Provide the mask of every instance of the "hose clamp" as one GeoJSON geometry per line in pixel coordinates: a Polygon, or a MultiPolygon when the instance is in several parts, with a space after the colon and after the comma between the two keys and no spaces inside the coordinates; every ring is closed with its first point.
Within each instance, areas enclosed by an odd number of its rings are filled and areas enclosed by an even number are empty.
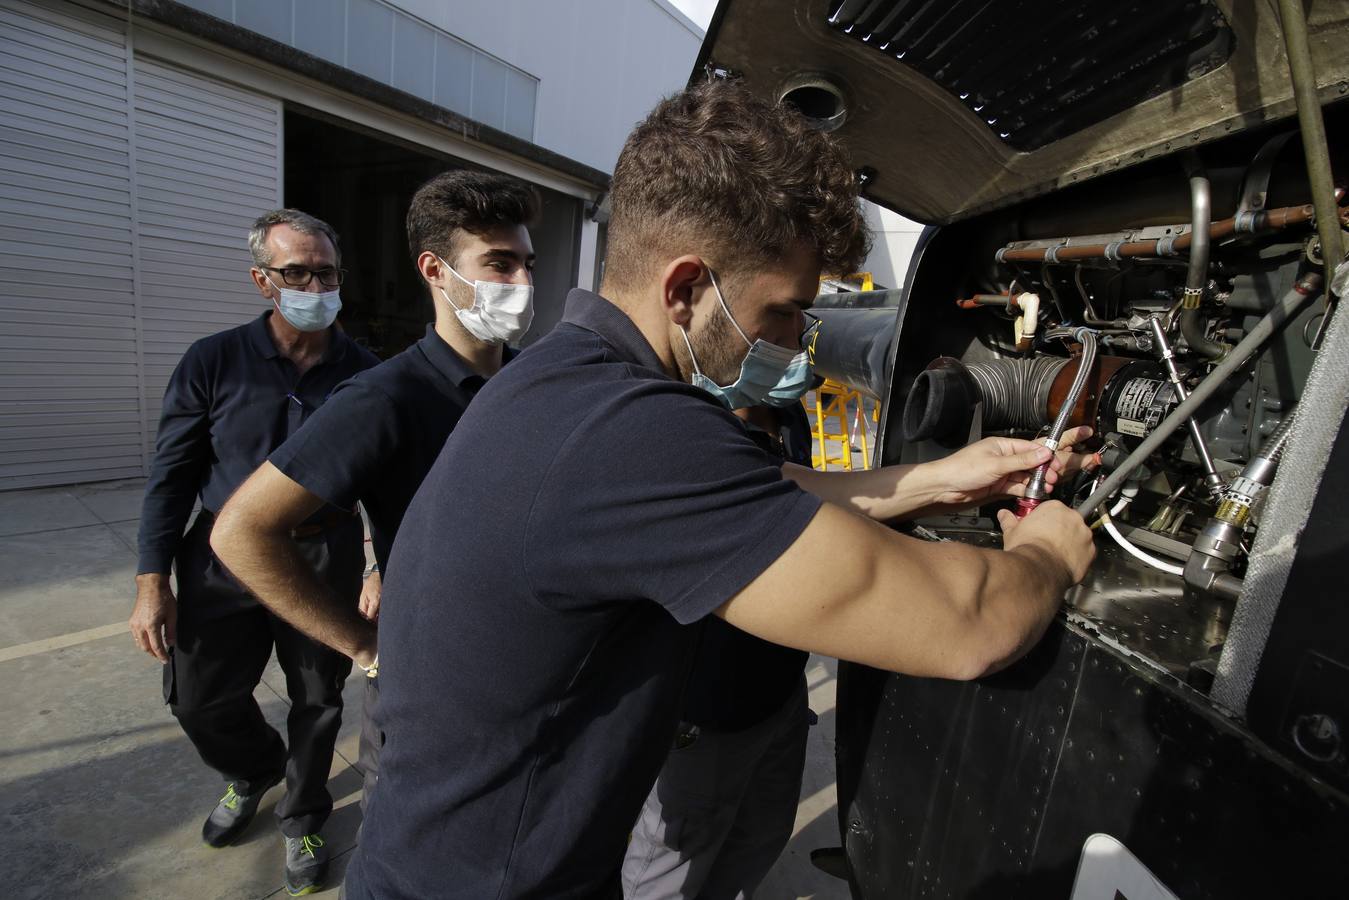
{"type": "Polygon", "coordinates": [[[1169,257],[1175,257],[1179,253],[1173,248],[1178,235],[1168,235],[1158,239],[1156,246],[1156,252],[1158,256],[1169,257]]]}
{"type": "Polygon", "coordinates": [[[1045,250],[1045,262],[1052,264],[1056,264],[1059,262],[1058,255],[1062,245],[1056,245],[1045,250]]]}
{"type": "Polygon", "coordinates": [[[995,261],[999,263],[1005,263],[1005,257],[1010,248],[1011,247],[1002,247],[995,254],[995,261]]]}
{"type": "Polygon", "coordinates": [[[1117,261],[1122,258],[1119,251],[1125,242],[1121,240],[1107,244],[1104,251],[1104,255],[1107,260],[1117,261]]]}
{"type": "Polygon", "coordinates": [[[1253,234],[1256,228],[1257,211],[1241,211],[1235,216],[1234,229],[1237,234],[1242,234],[1244,233],[1253,234]]]}

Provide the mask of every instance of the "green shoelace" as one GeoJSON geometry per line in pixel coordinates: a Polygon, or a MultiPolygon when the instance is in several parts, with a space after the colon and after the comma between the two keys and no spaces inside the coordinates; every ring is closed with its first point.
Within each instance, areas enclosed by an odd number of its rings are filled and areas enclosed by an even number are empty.
{"type": "Polygon", "coordinates": [[[237,810],[239,800],[242,798],[235,792],[233,782],[227,786],[226,792],[219,802],[228,809],[232,810],[237,810]]]}

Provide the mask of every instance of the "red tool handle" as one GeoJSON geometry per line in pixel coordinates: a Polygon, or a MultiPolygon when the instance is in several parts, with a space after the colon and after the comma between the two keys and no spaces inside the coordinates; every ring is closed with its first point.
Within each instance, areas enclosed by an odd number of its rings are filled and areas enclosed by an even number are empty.
{"type": "Polygon", "coordinates": [[[1023,519],[1039,506],[1043,500],[1027,498],[1018,498],[1016,507],[1013,512],[1018,519],[1023,519]]]}

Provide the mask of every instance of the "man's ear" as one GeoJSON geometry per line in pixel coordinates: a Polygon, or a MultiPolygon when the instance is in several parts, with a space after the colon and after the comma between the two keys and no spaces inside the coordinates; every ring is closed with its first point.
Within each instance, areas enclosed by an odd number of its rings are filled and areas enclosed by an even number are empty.
{"type": "Polygon", "coordinates": [[[438,279],[448,274],[445,270],[445,266],[437,255],[430,251],[422,251],[417,258],[416,263],[419,272],[424,280],[433,283],[438,279]]]}
{"type": "Polygon", "coordinates": [[[278,299],[279,295],[269,282],[262,271],[255,266],[250,269],[250,276],[262,296],[267,299],[272,300],[278,299]]]}
{"type": "Polygon", "coordinates": [[[663,271],[660,284],[662,306],[670,321],[683,328],[689,328],[693,317],[693,307],[701,296],[703,290],[710,282],[707,266],[699,256],[686,254],[669,262],[663,271]]]}

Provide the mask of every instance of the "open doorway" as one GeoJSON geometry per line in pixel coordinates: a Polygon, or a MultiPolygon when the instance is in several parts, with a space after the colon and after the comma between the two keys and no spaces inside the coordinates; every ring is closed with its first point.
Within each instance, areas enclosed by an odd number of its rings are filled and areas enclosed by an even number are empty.
{"type": "MultiPolygon", "coordinates": [[[[405,218],[412,195],[427,179],[448,169],[481,168],[317,113],[287,108],[285,115],[284,203],[327,220],[339,233],[347,278],[342,287],[343,308],[340,321],[349,334],[384,359],[394,355],[422,337],[433,316],[432,302],[415,268],[406,240],[405,218]]],[[[538,258],[535,274],[536,321],[521,343],[527,345],[550,330],[560,317],[566,293],[577,281],[581,200],[536,185],[542,200],[541,223],[530,231],[538,258]]]]}

